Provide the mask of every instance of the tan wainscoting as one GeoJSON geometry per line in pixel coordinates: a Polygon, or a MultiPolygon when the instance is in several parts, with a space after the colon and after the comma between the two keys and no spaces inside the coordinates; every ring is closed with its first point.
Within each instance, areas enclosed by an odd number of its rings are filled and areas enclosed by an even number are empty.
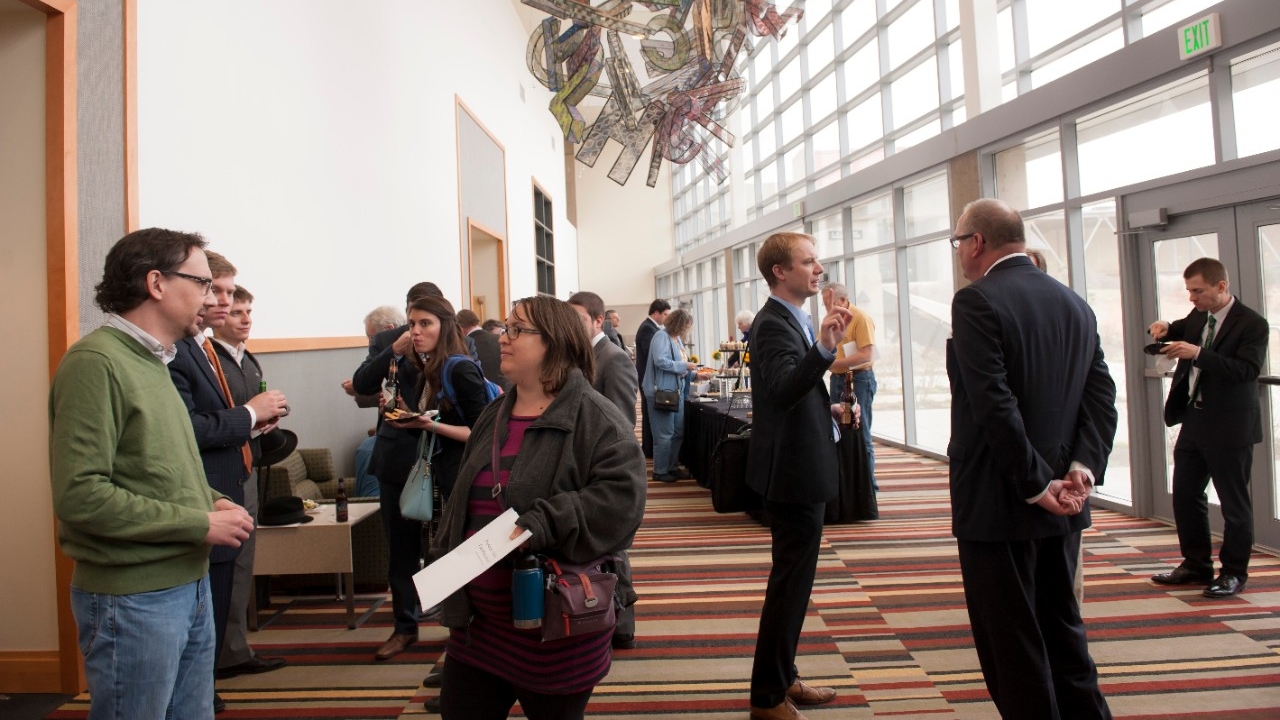
{"type": "Polygon", "coordinates": [[[369,344],[368,339],[362,336],[344,336],[340,337],[282,338],[249,339],[246,344],[248,350],[257,354],[280,352],[357,348],[367,348],[369,344]]]}
{"type": "Polygon", "coordinates": [[[70,692],[63,687],[61,680],[59,654],[56,649],[46,651],[0,651],[0,693],[49,693],[70,692]]]}

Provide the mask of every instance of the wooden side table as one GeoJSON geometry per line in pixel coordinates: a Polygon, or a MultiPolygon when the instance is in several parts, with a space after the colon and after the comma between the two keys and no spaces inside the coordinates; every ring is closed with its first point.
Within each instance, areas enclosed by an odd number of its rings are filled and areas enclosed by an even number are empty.
{"type": "MultiPolygon", "coordinates": [[[[356,628],[352,541],[352,527],[378,512],[380,507],[378,502],[361,502],[348,505],[348,523],[337,523],[335,517],[335,505],[323,504],[309,513],[315,520],[305,524],[286,526],[259,526],[256,531],[256,545],[253,575],[273,575],[334,573],[342,576],[349,629],[356,628]]],[[[249,627],[258,630],[257,603],[252,601],[249,605],[249,627]]]]}

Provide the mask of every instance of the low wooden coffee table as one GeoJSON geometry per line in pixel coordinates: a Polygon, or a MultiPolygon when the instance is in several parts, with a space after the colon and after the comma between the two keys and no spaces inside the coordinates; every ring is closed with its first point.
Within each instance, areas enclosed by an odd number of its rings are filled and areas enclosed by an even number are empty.
{"type": "MultiPolygon", "coordinates": [[[[335,505],[323,504],[309,513],[315,520],[304,524],[293,526],[259,526],[256,531],[256,545],[253,575],[273,575],[335,573],[342,576],[349,629],[356,629],[352,542],[351,537],[352,527],[378,512],[380,507],[378,502],[359,502],[348,505],[348,522],[338,523],[335,518],[335,505]]],[[[249,603],[249,623],[251,629],[258,629],[256,601],[249,603]]]]}

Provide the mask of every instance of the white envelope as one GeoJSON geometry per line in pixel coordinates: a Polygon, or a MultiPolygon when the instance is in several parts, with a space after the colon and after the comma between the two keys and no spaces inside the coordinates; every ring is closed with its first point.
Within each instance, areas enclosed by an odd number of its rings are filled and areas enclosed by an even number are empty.
{"type": "Polygon", "coordinates": [[[414,575],[413,579],[420,599],[421,607],[425,609],[436,605],[487,569],[491,567],[532,536],[527,529],[514,539],[509,538],[512,532],[517,526],[515,520],[519,517],[515,510],[510,508],[446,555],[436,560],[414,575]]]}

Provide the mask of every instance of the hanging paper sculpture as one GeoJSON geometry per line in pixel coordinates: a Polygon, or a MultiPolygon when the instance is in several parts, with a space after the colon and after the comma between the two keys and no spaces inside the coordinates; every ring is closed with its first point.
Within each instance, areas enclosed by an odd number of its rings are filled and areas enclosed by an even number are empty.
{"type": "Polygon", "coordinates": [[[567,141],[580,145],[575,159],[592,168],[611,139],[623,147],[607,176],[624,186],[652,139],[647,185],[654,188],[663,159],[683,165],[695,159],[720,183],[728,176],[724,164],[709,143],[712,136],[732,148],[736,138],[721,123],[736,108],[746,84],[735,64],[748,36],[781,38],[789,23],[803,17],[800,0],[782,14],[768,0],[607,0],[594,7],[589,0],[522,0],[523,4],[550,14],[530,36],[526,63],[535,78],[554,93],[549,106],[567,141]],[[641,86],[621,37],[637,38],[649,83],[641,86]],[[593,122],[588,122],[579,108],[588,95],[606,99],[593,122]],[[629,19],[635,5],[651,11],[646,22],[629,19]]]}

